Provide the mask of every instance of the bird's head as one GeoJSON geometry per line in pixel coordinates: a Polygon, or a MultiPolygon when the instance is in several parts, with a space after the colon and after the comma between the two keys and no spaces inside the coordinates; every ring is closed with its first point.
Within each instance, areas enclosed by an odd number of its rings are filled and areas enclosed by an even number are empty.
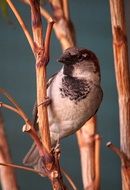
{"type": "Polygon", "coordinates": [[[99,65],[98,60],[95,54],[91,51],[83,48],[72,47],[67,49],[66,49],[63,54],[59,59],[58,61],[63,63],[64,64],[63,71],[64,74],[67,75],[74,77],[80,78],[84,78],[92,80],[94,79],[95,80],[100,81],[100,69],[99,65]]]}

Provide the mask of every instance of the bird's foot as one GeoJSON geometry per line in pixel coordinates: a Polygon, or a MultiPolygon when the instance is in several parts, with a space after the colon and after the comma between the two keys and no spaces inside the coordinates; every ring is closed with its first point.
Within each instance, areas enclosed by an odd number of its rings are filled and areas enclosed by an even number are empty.
{"type": "Polygon", "coordinates": [[[38,105],[38,107],[42,105],[45,106],[47,106],[51,104],[51,99],[49,97],[45,97],[45,100],[38,105]]]}

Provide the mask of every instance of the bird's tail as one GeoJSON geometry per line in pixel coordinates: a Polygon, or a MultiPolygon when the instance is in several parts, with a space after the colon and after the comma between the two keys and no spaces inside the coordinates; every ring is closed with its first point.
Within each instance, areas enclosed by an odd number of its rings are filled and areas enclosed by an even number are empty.
{"type": "Polygon", "coordinates": [[[34,169],[40,172],[39,174],[43,176],[45,176],[45,174],[42,162],[42,157],[40,157],[38,150],[38,148],[37,148],[35,143],[33,143],[30,149],[26,155],[23,160],[23,164],[27,166],[33,167],[34,169]],[[44,174],[41,174],[42,173],[44,174]]]}

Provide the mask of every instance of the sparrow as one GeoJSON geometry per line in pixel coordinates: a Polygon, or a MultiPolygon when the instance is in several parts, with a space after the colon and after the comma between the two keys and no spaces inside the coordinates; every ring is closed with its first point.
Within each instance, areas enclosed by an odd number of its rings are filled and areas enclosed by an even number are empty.
{"type": "MultiPolygon", "coordinates": [[[[51,100],[51,104],[49,104],[47,108],[51,140],[52,147],[54,147],[59,140],[70,135],[74,133],[82,127],[91,117],[95,115],[99,107],[102,100],[103,94],[100,84],[101,78],[100,73],[100,69],[98,60],[95,54],[91,51],[83,48],[72,47],[65,50],[63,54],[57,61],[63,63],[61,70],[51,78],[49,80],[47,86],[48,86],[47,91],[47,95],[51,100]]],[[[23,161],[24,164],[35,168],[36,169],[41,171],[42,167],[42,161],[38,152],[38,150],[35,144],[33,145],[25,157],[23,161]]]]}

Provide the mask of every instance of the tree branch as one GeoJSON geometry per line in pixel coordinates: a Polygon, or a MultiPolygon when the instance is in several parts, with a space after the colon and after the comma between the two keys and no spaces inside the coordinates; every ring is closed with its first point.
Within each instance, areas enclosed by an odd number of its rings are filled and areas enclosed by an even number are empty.
{"type": "Polygon", "coordinates": [[[40,134],[42,142],[42,143],[46,148],[49,153],[51,150],[51,144],[49,128],[48,123],[47,106],[45,106],[41,103],[45,102],[47,96],[46,91],[46,65],[48,61],[49,60],[45,59],[45,51],[48,52],[48,50],[45,50],[44,44],[43,43],[42,24],[40,10],[40,6],[39,1],[31,0],[30,1],[31,10],[32,22],[32,26],[33,36],[36,48],[35,50],[36,54],[35,56],[36,60],[36,72],[37,90],[37,97],[38,113],[38,117],[40,134]]]}
{"type": "MultiPolygon", "coordinates": [[[[50,59],[49,58],[49,54],[50,44],[50,40],[53,26],[54,22],[55,24],[54,20],[52,20],[51,16],[50,19],[48,22],[48,24],[45,38],[45,54],[46,58],[50,59]]],[[[49,60],[48,59],[48,61],[49,61],[49,60]]],[[[48,63],[48,62],[47,61],[47,63],[48,63]]]]}
{"type": "Polygon", "coordinates": [[[95,190],[99,190],[100,188],[101,176],[101,174],[100,171],[101,173],[100,168],[101,168],[100,164],[100,160],[101,150],[100,152],[101,146],[101,138],[99,134],[96,134],[95,137],[95,180],[94,187],[95,185],[95,190]]]}
{"type": "Polygon", "coordinates": [[[6,1],[10,7],[17,19],[20,25],[23,30],[23,32],[24,32],[27,39],[34,54],[34,43],[30,34],[29,31],[28,31],[26,26],[18,11],[14,5],[11,0],[6,0],[6,1]]]}
{"type": "MultiPolygon", "coordinates": [[[[121,150],[130,160],[130,73],[129,69],[128,52],[127,38],[126,31],[125,11],[124,4],[124,0],[110,0],[111,21],[112,26],[113,44],[114,59],[115,71],[117,87],[118,94],[119,110],[120,130],[120,138],[121,150]]],[[[122,184],[123,190],[126,190],[125,186],[129,186],[128,190],[129,188],[130,190],[130,185],[129,181],[130,181],[130,175],[128,180],[124,180],[124,176],[122,176],[122,184]]]]}
{"type": "MultiPolygon", "coordinates": [[[[0,167],[0,177],[1,185],[3,190],[9,190],[11,187],[13,190],[17,190],[19,189],[16,181],[16,177],[13,169],[11,168],[6,168],[0,167]]],[[[11,162],[10,152],[8,146],[7,140],[6,139],[6,135],[4,131],[4,125],[3,118],[1,112],[0,113],[0,162],[6,163],[7,162],[11,162]]]]}
{"type": "Polygon", "coordinates": [[[70,17],[69,6],[68,0],[62,0],[63,2],[63,8],[64,16],[67,21],[70,21],[70,17]]]}
{"type": "Polygon", "coordinates": [[[31,172],[38,174],[39,174],[43,175],[44,174],[40,171],[27,167],[19,165],[8,163],[0,163],[1,166],[4,166],[10,168],[14,168],[23,170],[31,172]]]}
{"type": "MultiPolygon", "coordinates": [[[[36,132],[32,123],[22,109],[10,94],[5,90],[1,88],[0,89],[0,93],[4,95],[16,108],[13,108],[13,107],[6,104],[6,108],[8,109],[12,109],[12,111],[14,111],[20,115],[25,122],[26,124],[23,129],[23,132],[26,132],[24,131],[28,132],[28,133],[34,141],[38,147],[40,155],[45,155],[46,149],[44,151],[41,143],[41,142],[36,132]]],[[[2,104],[1,105],[2,107],[2,104]]]]}

